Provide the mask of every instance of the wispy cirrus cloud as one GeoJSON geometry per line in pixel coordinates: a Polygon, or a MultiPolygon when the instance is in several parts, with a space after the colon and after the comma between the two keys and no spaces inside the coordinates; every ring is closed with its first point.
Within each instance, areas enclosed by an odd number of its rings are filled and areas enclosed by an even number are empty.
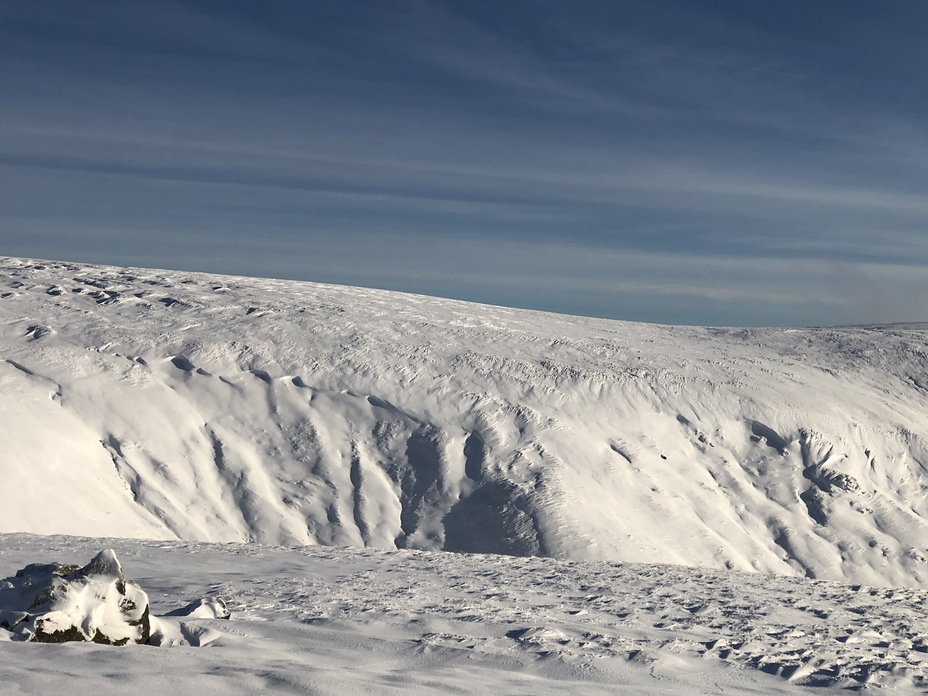
{"type": "Polygon", "coordinates": [[[920,269],[928,267],[928,136],[922,123],[926,97],[912,88],[927,55],[912,20],[926,11],[907,1],[879,15],[830,0],[814,7],[749,8],[666,0],[639,6],[589,1],[578,4],[409,1],[312,4],[285,1],[264,7],[207,1],[116,3],[94,0],[83,4],[53,2],[54,12],[16,3],[0,8],[0,101],[0,240],[5,252],[47,257],[65,251],[88,260],[165,265],[357,283],[581,313],[693,323],[841,323],[921,318],[920,269]],[[870,295],[894,299],[875,304],[847,289],[845,278],[857,275],[870,295]]]}

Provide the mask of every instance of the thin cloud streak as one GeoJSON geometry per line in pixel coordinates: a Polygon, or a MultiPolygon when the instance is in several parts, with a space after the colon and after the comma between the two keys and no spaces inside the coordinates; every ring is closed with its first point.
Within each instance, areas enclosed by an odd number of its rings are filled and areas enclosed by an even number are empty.
{"type": "Polygon", "coordinates": [[[881,320],[919,308],[917,281],[898,270],[928,268],[927,136],[921,123],[926,101],[906,82],[887,79],[902,54],[914,64],[928,51],[905,30],[905,11],[887,12],[869,33],[867,17],[849,8],[835,18],[824,9],[781,7],[755,11],[664,0],[643,7],[590,1],[571,8],[553,3],[491,5],[426,1],[329,6],[284,2],[261,8],[194,0],[188,3],[52,3],[61,11],[38,14],[23,4],[0,9],[0,67],[9,78],[0,88],[0,245],[40,258],[61,238],[86,260],[156,259],[163,265],[189,264],[193,252],[209,270],[315,278],[351,284],[383,281],[393,288],[608,316],[703,323],[825,323],[881,320]],[[900,299],[899,310],[844,291],[845,278],[860,271],[872,293],[900,299]],[[821,31],[838,23],[843,42],[821,43],[821,31]],[[173,250],[156,247],[183,232],[173,250]],[[245,249],[240,258],[209,250],[245,249]],[[314,257],[311,264],[294,263],[292,255],[314,257]],[[843,297],[857,297],[857,311],[843,297]]]}
{"type": "Polygon", "coordinates": [[[622,50],[688,61],[708,64],[750,71],[774,74],[804,79],[815,79],[811,75],[781,70],[767,68],[726,61],[716,60],[694,56],[652,49],[644,49],[628,47],[616,47],[616,50],[622,50]]]}

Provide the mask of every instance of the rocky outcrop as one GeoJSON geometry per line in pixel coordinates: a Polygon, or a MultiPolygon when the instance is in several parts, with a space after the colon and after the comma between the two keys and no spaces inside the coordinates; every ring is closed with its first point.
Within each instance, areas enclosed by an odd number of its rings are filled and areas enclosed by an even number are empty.
{"type": "Polygon", "coordinates": [[[84,567],[56,563],[28,565],[13,576],[0,581],[0,627],[11,631],[17,639],[35,642],[56,643],[72,641],[88,641],[111,645],[124,645],[128,643],[147,643],[150,635],[149,601],[145,592],[134,582],[125,578],[118,560],[113,550],[103,550],[84,567]]]}

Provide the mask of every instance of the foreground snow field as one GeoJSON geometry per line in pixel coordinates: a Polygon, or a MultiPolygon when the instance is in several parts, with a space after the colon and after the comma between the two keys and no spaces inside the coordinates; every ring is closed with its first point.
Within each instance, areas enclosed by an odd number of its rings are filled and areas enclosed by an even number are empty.
{"type": "Polygon", "coordinates": [[[788,330],[670,327],[571,317],[356,288],[0,257],[0,579],[31,563],[81,564],[109,547],[149,597],[160,646],[24,643],[0,629],[0,693],[255,693],[502,693],[769,694],[881,686],[915,694],[926,691],[928,568],[928,327],[902,326],[788,330]],[[233,619],[164,617],[206,595],[227,600],[233,619]]]}
{"type": "Polygon", "coordinates": [[[645,564],[618,564],[504,556],[318,547],[267,547],[251,544],[214,544],[4,535],[0,537],[0,576],[7,576],[29,562],[67,561],[92,556],[100,546],[114,547],[126,570],[148,593],[154,615],[163,615],[202,595],[219,595],[232,611],[232,620],[189,619],[184,634],[195,644],[163,648],[135,645],[118,648],[85,643],[54,645],[0,642],[0,692],[15,694],[251,694],[262,690],[298,694],[414,693],[519,694],[777,694],[838,692],[867,685],[890,687],[894,693],[923,693],[928,685],[928,623],[924,615],[926,591],[878,589],[812,580],[645,564]]]}

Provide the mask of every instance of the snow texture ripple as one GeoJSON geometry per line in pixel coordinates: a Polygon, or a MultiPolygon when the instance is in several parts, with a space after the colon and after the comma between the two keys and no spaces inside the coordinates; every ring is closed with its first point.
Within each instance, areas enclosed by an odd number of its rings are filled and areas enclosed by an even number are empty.
{"type": "Polygon", "coordinates": [[[14,693],[41,694],[64,682],[74,696],[132,691],[240,694],[260,692],[330,694],[371,693],[565,694],[767,694],[830,693],[877,689],[903,694],[923,694],[928,686],[928,622],[923,611],[928,595],[925,590],[877,588],[801,578],[651,564],[623,564],[543,558],[322,547],[271,547],[252,544],[217,544],[0,535],[0,575],[26,563],[89,554],[102,542],[115,548],[124,565],[148,591],[153,613],[159,616],[197,596],[218,596],[232,611],[231,621],[190,614],[176,641],[162,641],[163,649],[133,645],[115,648],[87,643],[61,646],[0,642],[0,684],[19,686],[14,693]]]}

